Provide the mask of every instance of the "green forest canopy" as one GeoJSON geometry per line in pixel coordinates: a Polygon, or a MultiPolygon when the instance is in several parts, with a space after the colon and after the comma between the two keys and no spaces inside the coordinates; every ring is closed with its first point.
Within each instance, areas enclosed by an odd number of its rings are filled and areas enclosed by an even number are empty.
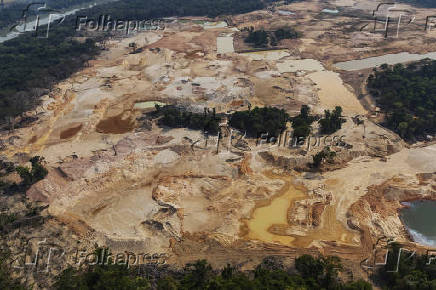
{"type": "Polygon", "coordinates": [[[342,109],[340,106],[336,106],[334,110],[332,112],[329,110],[325,110],[324,113],[324,117],[318,121],[320,125],[320,133],[329,135],[334,133],[340,129],[341,129],[343,123],[347,121],[342,117],[342,109]]]}
{"type": "MultiPolygon", "coordinates": [[[[271,107],[260,108],[256,107],[252,110],[238,111],[230,115],[229,120],[230,126],[243,132],[246,132],[248,136],[256,138],[263,134],[268,133],[268,137],[276,137],[285,130],[287,121],[289,120],[289,115],[283,110],[271,107]]],[[[183,108],[170,105],[160,107],[156,105],[156,111],[150,114],[161,117],[158,124],[172,128],[189,128],[189,129],[206,131],[210,134],[216,135],[219,130],[219,124],[222,117],[215,113],[215,109],[205,108],[203,113],[196,113],[190,112],[183,108]]]]}
{"type": "Polygon", "coordinates": [[[256,47],[265,47],[269,45],[273,46],[277,46],[278,42],[284,39],[293,39],[298,38],[302,36],[302,32],[297,32],[294,28],[290,27],[283,27],[274,31],[256,30],[250,29],[248,35],[244,41],[252,44],[256,47]]]}
{"type": "Polygon", "coordinates": [[[338,274],[343,268],[338,257],[321,257],[315,258],[308,255],[304,255],[296,259],[295,265],[298,273],[293,274],[278,261],[273,258],[267,258],[250,273],[240,271],[229,264],[220,271],[216,271],[204,260],[200,260],[194,263],[187,264],[181,272],[161,272],[158,279],[147,279],[137,275],[138,271],[129,270],[122,266],[113,265],[107,266],[94,266],[82,271],[68,269],[59,276],[54,288],[59,289],[160,289],[164,290],[173,289],[194,290],[213,289],[245,289],[249,290],[266,289],[339,289],[353,289],[366,290],[372,289],[371,284],[362,280],[352,281],[347,283],[341,282],[338,278],[338,274]]]}
{"type": "MultiPolygon", "coordinates": [[[[15,23],[23,17],[23,13],[30,3],[45,3],[47,8],[59,10],[70,7],[82,4],[83,3],[93,3],[96,1],[88,0],[48,0],[44,1],[19,1],[5,5],[4,9],[0,9],[0,30],[8,27],[15,23]]],[[[32,16],[36,15],[38,8],[44,6],[40,4],[29,6],[29,11],[26,12],[27,16],[32,16]]]]}
{"type": "Polygon", "coordinates": [[[433,136],[436,132],[436,61],[424,60],[419,62],[410,64],[406,67],[402,64],[398,64],[392,67],[383,64],[380,69],[374,69],[374,73],[368,77],[368,88],[370,93],[376,100],[378,106],[382,108],[387,115],[385,121],[385,125],[396,132],[404,139],[413,142],[424,137],[428,134],[433,136]]]}
{"type": "Polygon", "coordinates": [[[308,137],[312,130],[312,123],[316,120],[315,116],[310,115],[310,108],[306,105],[302,105],[302,106],[300,110],[300,114],[292,118],[291,119],[292,123],[292,127],[294,131],[294,138],[299,141],[303,141],[304,140],[308,137]]]}
{"type": "MultiPolygon", "coordinates": [[[[135,266],[117,265],[98,262],[93,266],[83,266],[79,269],[69,268],[58,274],[53,289],[160,289],[185,289],[224,289],[228,290],[239,289],[255,290],[260,289],[280,290],[285,289],[305,289],[368,290],[372,289],[371,284],[361,279],[356,279],[345,282],[339,278],[339,273],[345,271],[339,258],[333,256],[327,257],[315,257],[308,255],[303,255],[295,259],[295,268],[288,268],[276,257],[267,257],[252,271],[241,271],[236,267],[228,265],[220,270],[214,270],[206,260],[201,260],[188,264],[181,270],[171,269],[167,265],[145,268],[140,271],[135,266]]],[[[372,276],[380,289],[407,290],[436,289],[436,265],[434,260],[430,263],[430,256],[409,253],[400,255],[400,244],[393,243],[389,245],[386,265],[378,267],[372,276]]],[[[6,250],[0,249],[0,289],[28,289],[12,276],[12,264],[7,262],[12,255],[6,250]]],[[[103,249],[98,248],[96,254],[103,249]]],[[[97,255],[100,260],[101,255],[97,255]]]]}
{"type": "Polygon", "coordinates": [[[162,107],[156,105],[156,114],[163,117],[159,119],[159,124],[172,128],[189,128],[189,129],[206,131],[212,135],[217,135],[219,130],[219,126],[220,118],[215,114],[215,109],[211,110],[205,108],[203,113],[196,113],[190,112],[184,109],[169,105],[162,107]]]}
{"type": "MultiPolygon", "coordinates": [[[[89,39],[84,43],[79,43],[71,38],[78,35],[75,29],[76,18],[72,16],[67,18],[61,26],[51,26],[48,40],[35,38],[27,33],[0,45],[0,122],[4,121],[6,117],[19,115],[24,112],[33,108],[38,104],[38,99],[55,83],[66,78],[84,66],[88,60],[94,58],[99,51],[93,39],[89,39]]],[[[148,0],[146,6],[144,0],[125,0],[101,5],[80,12],[84,16],[93,17],[97,19],[99,15],[110,15],[114,19],[139,19],[143,20],[154,19],[171,16],[200,16],[207,15],[213,17],[223,14],[229,14],[242,13],[263,8],[265,4],[260,0],[168,0],[164,1],[158,0],[148,0]]],[[[78,3],[82,0],[74,0],[78,3]]]]}
{"type": "MultiPolygon", "coordinates": [[[[134,17],[141,17],[145,14],[155,17],[172,16],[207,16],[214,17],[224,14],[235,14],[244,13],[264,8],[268,1],[254,0],[246,0],[242,1],[232,0],[218,0],[214,1],[208,0],[199,0],[195,1],[191,0],[184,1],[180,0],[159,1],[153,0],[123,0],[110,3],[99,5],[91,9],[95,10],[103,10],[102,14],[125,18],[126,19],[140,19],[134,17]]],[[[46,3],[47,8],[60,10],[86,3],[100,2],[93,0],[47,0],[45,1],[32,1],[11,3],[6,5],[4,9],[0,9],[0,30],[5,28],[15,23],[22,18],[23,12],[31,2],[38,3],[46,3]]],[[[28,16],[36,15],[37,9],[42,5],[32,5],[27,13],[28,16]]],[[[268,2],[276,2],[274,0],[268,2]]]]}
{"type": "Polygon", "coordinates": [[[416,290],[427,289],[436,289],[436,265],[435,261],[431,262],[430,258],[432,258],[431,252],[427,253],[430,255],[422,255],[416,254],[412,255],[412,250],[406,255],[407,251],[400,252],[401,245],[396,243],[392,243],[389,248],[386,265],[378,269],[374,278],[380,281],[384,287],[383,289],[401,290],[404,289],[416,290]]]}
{"type": "Polygon", "coordinates": [[[283,109],[268,107],[260,108],[256,107],[252,110],[234,112],[230,118],[229,123],[232,127],[247,133],[247,136],[257,138],[262,134],[267,133],[269,137],[276,137],[286,129],[286,124],[290,117],[283,109]]]}
{"type": "MultiPolygon", "coordinates": [[[[242,272],[229,264],[220,271],[213,270],[211,266],[204,259],[191,264],[187,264],[183,270],[177,272],[165,271],[158,271],[158,277],[151,276],[149,280],[139,276],[134,268],[129,270],[122,266],[111,265],[90,267],[82,270],[68,269],[59,275],[55,288],[60,289],[148,289],[191,289],[269,289],[273,290],[292,289],[303,289],[368,290],[372,289],[371,284],[361,279],[357,279],[346,282],[340,280],[338,274],[344,270],[339,258],[334,256],[326,257],[315,257],[308,255],[303,255],[295,259],[295,270],[287,268],[277,259],[273,257],[268,257],[251,272],[242,272]]],[[[391,243],[388,250],[388,257],[386,265],[379,267],[372,277],[380,288],[397,290],[406,289],[415,290],[436,288],[436,265],[434,261],[428,265],[430,256],[409,253],[409,255],[403,253],[398,259],[400,244],[391,243]],[[398,262],[398,271],[395,271],[398,262]]]]}

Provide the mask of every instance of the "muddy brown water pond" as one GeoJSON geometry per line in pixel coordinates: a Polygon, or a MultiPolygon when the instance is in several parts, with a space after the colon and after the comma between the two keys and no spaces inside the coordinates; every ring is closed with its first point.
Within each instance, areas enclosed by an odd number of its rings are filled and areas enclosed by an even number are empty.
{"type": "Polygon", "coordinates": [[[84,126],[81,124],[75,127],[69,128],[65,130],[60,133],[60,139],[68,139],[75,136],[82,128],[84,126]]]}
{"type": "Polygon", "coordinates": [[[379,66],[383,64],[394,65],[396,64],[422,60],[428,58],[436,61],[436,52],[432,52],[425,54],[412,54],[408,52],[401,52],[403,53],[392,54],[388,54],[380,56],[342,62],[334,64],[336,68],[347,71],[354,71],[359,70],[366,69],[379,66]]]}
{"type": "Polygon", "coordinates": [[[135,123],[130,116],[128,117],[122,117],[126,114],[122,113],[121,114],[101,120],[97,125],[96,127],[96,131],[100,133],[111,134],[123,134],[132,131],[135,127],[135,123]]]}
{"type": "Polygon", "coordinates": [[[290,178],[288,178],[270,173],[266,173],[267,176],[271,178],[284,180],[285,184],[277,195],[270,200],[269,204],[257,207],[253,212],[251,219],[248,220],[246,224],[248,228],[247,238],[273,243],[278,243],[286,245],[291,245],[296,238],[288,235],[278,235],[270,232],[270,228],[275,225],[280,225],[284,226],[288,225],[288,210],[294,205],[296,201],[304,199],[307,195],[301,190],[299,190],[292,185],[290,178]]]}
{"type": "Polygon", "coordinates": [[[285,182],[284,186],[280,189],[279,193],[267,202],[258,204],[252,213],[251,218],[245,221],[246,228],[247,232],[245,238],[271,243],[277,243],[288,246],[297,247],[308,247],[314,241],[319,241],[323,240],[330,241],[335,241],[339,243],[356,246],[359,246],[359,233],[349,229],[337,219],[335,205],[327,205],[322,216],[322,222],[320,226],[314,229],[307,229],[303,233],[296,235],[287,234],[292,226],[289,222],[290,218],[289,215],[296,202],[306,199],[308,196],[303,188],[295,186],[292,181],[292,177],[288,176],[278,175],[268,172],[266,176],[273,179],[279,179],[285,182]]]}

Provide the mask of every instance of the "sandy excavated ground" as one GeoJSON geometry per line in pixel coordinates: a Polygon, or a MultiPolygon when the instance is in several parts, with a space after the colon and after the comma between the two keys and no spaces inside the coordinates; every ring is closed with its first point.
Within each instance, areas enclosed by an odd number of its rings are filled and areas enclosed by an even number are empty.
{"type": "MultiPolygon", "coordinates": [[[[395,134],[375,124],[365,116],[369,113],[358,100],[354,91],[331,66],[333,62],[404,50],[423,52],[430,48],[430,35],[414,34],[409,26],[399,39],[389,41],[371,38],[366,32],[355,32],[356,16],[371,10],[375,1],[341,1],[298,3],[279,8],[296,12],[291,16],[284,16],[267,10],[233,17],[234,27],[205,28],[191,22],[170,23],[165,31],[142,33],[120,41],[109,41],[110,48],[84,69],[58,85],[49,95],[43,97],[43,106],[28,114],[39,114],[39,121],[33,125],[2,136],[8,145],[2,154],[20,162],[27,156],[40,155],[45,157],[49,171],[48,177],[31,188],[27,195],[33,200],[50,205],[49,212],[61,222],[74,228],[78,239],[87,239],[112,248],[115,252],[146,249],[150,252],[170,254],[173,262],[180,264],[203,257],[224,265],[229,258],[247,263],[247,257],[271,254],[292,256],[301,253],[318,251],[328,254],[335,254],[358,262],[368,255],[374,240],[379,234],[391,235],[403,241],[408,239],[394,210],[378,216],[374,207],[357,208],[356,204],[371,204],[386,182],[395,183],[398,176],[406,176],[403,186],[421,186],[414,181],[417,173],[431,173],[436,171],[435,145],[410,148],[395,134]],[[280,146],[256,146],[255,140],[249,140],[247,145],[252,149],[246,151],[230,146],[230,137],[225,135],[218,150],[216,139],[211,138],[207,145],[200,131],[160,128],[154,123],[141,122],[142,110],[132,108],[136,102],[155,101],[189,106],[191,110],[202,112],[204,107],[215,108],[220,113],[232,110],[245,110],[249,104],[256,106],[276,106],[295,116],[302,104],[309,104],[314,112],[321,113],[338,105],[343,107],[347,121],[337,134],[344,137],[348,147],[332,147],[337,153],[335,164],[325,166],[323,173],[304,172],[313,155],[324,147],[321,143],[309,149],[297,149],[280,146]],[[305,34],[303,39],[281,43],[284,49],[264,52],[217,54],[217,38],[233,34],[235,49],[241,49],[241,32],[236,29],[252,25],[258,27],[273,27],[279,25],[295,25],[305,34]],[[336,16],[320,12],[324,8],[336,8],[347,12],[336,16]],[[143,51],[131,55],[128,44],[135,41],[143,51]],[[352,119],[358,115],[365,125],[358,125],[352,119]],[[413,38],[413,48],[403,44],[413,38]]],[[[407,199],[407,193],[393,202],[386,200],[386,205],[393,209],[401,206],[398,200],[407,199]]],[[[421,17],[425,11],[415,9],[421,17]]]]}

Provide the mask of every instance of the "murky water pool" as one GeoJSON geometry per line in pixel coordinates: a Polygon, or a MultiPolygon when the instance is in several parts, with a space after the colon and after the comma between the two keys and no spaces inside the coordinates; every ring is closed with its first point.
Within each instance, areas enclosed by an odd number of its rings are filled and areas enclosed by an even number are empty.
{"type": "Polygon", "coordinates": [[[404,63],[413,61],[417,61],[428,58],[436,60],[436,52],[433,52],[425,54],[413,54],[406,52],[395,54],[388,54],[380,56],[367,58],[358,60],[354,60],[343,62],[336,63],[335,67],[342,70],[351,71],[366,69],[379,66],[383,64],[394,65],[400,63],[404,63]]]}
{"type": "Polygon", "coordinates": [[[308,247],[314,241],[326,240],[339,242],[344,244],[356,246],[360,244],[359,239],[359,233],[349,229],[337,219],[335,205],[330,205],[326,206],[323,216],[321,225],[317,228],[304,230],[304,233],[296,234],[290,234],[291,227],[288,216],[297,201],[307,198],[306,193],[292,184],[292,178],[288,176],[284,176],[267,173],[266,175],[270,178],[283,180],[285,183],[277,195],[270,200],[266,205],[260,205],[254,210],[250,219],[245,222],[248,230],[246,238],[272,243],[278,243],[284,245],[295,247],[308,247]],[[272,231],[273,226],[276,231],[272,231]],[[280,235],[277,231],[279,228],[280,235]]]}
{"type": "Polygon", "coordinates": [[[165,106],[166,104],[161,102],[155,101],[147,101],[145,102],[141,102],[135,103],[133,109],[140,109],[138,110],[153,108],[156,106],[154,105],[165,106]]]}
{"type": "Polygon", "coordinates": [[[272,177],[281,179],[286,182],[276,197],[272,199],[268,205],[256,208],[253,213],[251,218],[247,222],[247,226],[249,231],[247,237],[251,239],[259,240],[272,243],[278,243],[286,245],[291,245],[295,238],[291,236],[274,234],[269,231],[270,227],[274,225],[289,226],[288,221],[288,209],[291,208],[295,201],[303,199],[306,196],[305,193],[295,188],[289,179],[278,177],[280,176],[269,175],[272,177]]]}
{"type": "Polygon", "coordinates": [[[410,234],[414,241],[424,245],[429,246],[436,247],[436,226],[435,222],[436,218],[436,201],[413,201],[415,202],[405,203],[408,207],[401,210],[400,215],[401,219],[406,226],[410,234]]]}

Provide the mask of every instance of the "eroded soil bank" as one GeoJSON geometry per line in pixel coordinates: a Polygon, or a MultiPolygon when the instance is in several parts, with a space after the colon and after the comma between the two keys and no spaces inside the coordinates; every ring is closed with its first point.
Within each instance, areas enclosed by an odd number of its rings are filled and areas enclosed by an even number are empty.
{"type": "MultiPolygon", "coordinates": [[[[425,52],[430,49],[435,36],[416,33],[408,26],[398,39],[388,40],[353,29],[366,17],[358,17],[372,12],[374,1],[338,1],[338,14],[321,13],[323,9],[337,1],[309,1],[293,3],[282,8],[295,13],[282,15],[273,11],[260,11],[232,17],[233,28],[226,25],[201,25],[193,21],[174,21],[162,32],[144,32],[119,41],[111,40],[106,51],[88,67],[61,83],[42,99],[42,105],[28,116],[38,115],[39,121],[29,127],[2,133],[2,155],[24,165],[30,156],[39,155],[45,157],[49,175],[26,193],[30,199],[49,206],[47,212],[72,240],[92,252],[95,244],[110,247],[114,252],[144,251],[167,254],[169,263],[181,265],[204,257],[219,267],[234,262],[248,268],[269,254],[293,258],[303,253],[337,255],[354,265],[356,274],[363,275],[359,263],[370,255],[379,236],[391,236],[404,243],[411,242],[397,213],[402,201],[434,197],[436,158],[434,145],[408,146],[396,134],[379,126],[368,115],[368,109],[357,97],[365,76],[360,76],[351,83],[343,71],[339,76],[331,65],[337,61],[384,54],[409,47],[411,51],[425,52]],[[335,135],[344,136],[345,146],[331,146],[336,153],[334,163],[315,173],[307,165],[324,146],[319,144],[307,149],[260,145],[253,139],[244,140],[245,150],[232,147],[229,124],[222,122],[223,139],[218,144],[216,135],[206,141],[203,133],[195,130],[162,128],[143,114],[156,102],[183,106],[195,112],[203,112],[205,107],[224,113],[256,106],[275,106],[294,117],[305,103],[317,114],[339,105],[343,107],[346,121],[335,135]],[[244,48],[242,29],[248,26],[274,28],[282,25],[297,26],[304,34],[304,38],[280,43],[284,50],[250,53],[218,52],[217,38],[232,34],[235,51],[244,48]],[[129,45],[135,41],[142,52],[130,54],[129,45]]],[[[43,233],[56,237],[50,230],[44,228],[43,233]]],[[[428,12],[417,8],[418,17],[428,12]]]]}

